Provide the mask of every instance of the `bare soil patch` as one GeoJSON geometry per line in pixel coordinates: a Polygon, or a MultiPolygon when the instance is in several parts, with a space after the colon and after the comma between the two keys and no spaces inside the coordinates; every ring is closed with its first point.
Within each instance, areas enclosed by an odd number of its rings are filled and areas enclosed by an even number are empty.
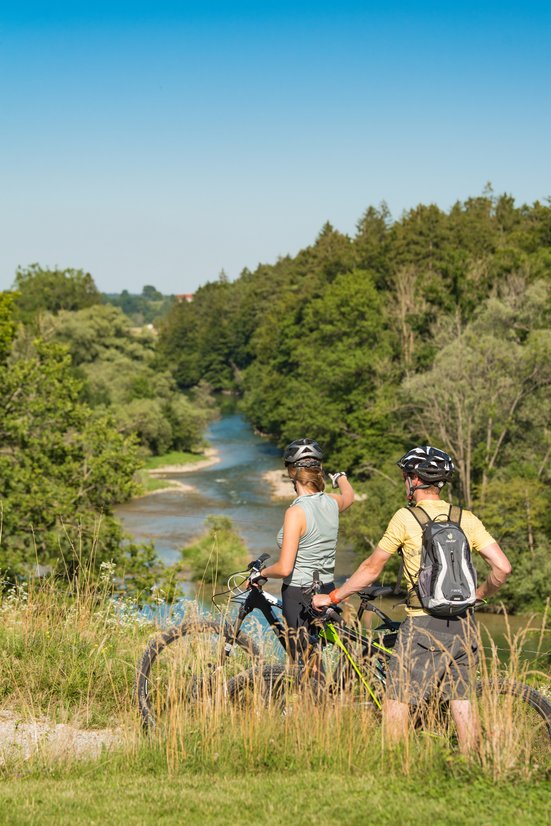
{"type": "Polygon", "coordinates": [[[46,753],[50,756],[61,758],[69,757],[84,758],[97,757],[105,750],[121,745],[123,741],[123,733],[121,729],[104,729],[94,730],[82,729],[66,724],[57,724],[46,718],[31,720],[25,720],[9,710],[1,710],[0,715],[0,765],[11,759],[17,758],[28,759],[37,753],[46,753]]]}

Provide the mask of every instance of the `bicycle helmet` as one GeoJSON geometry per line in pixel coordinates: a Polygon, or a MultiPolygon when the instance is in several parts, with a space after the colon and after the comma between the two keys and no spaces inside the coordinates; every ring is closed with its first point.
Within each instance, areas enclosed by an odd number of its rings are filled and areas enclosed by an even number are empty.
{"type": "Polygon", "coordinates": [[[441,487],[452,478],[455,468],[453,461],[449,455],[438,449],[427,445],[414,448],[401,457],[396,464],[408,475],[417,475],[424,483],[441,487]]]}
{"type": "Polygon", "coordinates": [[[283,453],[283,457],[286,465],[292,465],[295,467],[320,467],[323,457],[323,453],[318,443],[311,439],[298,439],[287,445],[283,453]]]}

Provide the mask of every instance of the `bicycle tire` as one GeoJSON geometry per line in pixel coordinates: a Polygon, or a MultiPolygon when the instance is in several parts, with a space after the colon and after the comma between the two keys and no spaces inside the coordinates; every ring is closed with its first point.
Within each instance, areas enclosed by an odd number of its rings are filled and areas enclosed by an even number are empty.
{"type": "Polygon", "coordinates": [[[251,700],[259,699],[263,707],[271,705],[277,707],[283,712],[288,710],[291,696],[296,697],[300,692],[303,696],[307,693],[315,699],[319,696],[323,689],[323,681],[312,675],[307,678],[301,677],[301,672],[297,666],[276,664],[250,668],[233,677],[228,681],[227,690],[228,699],[236,705],[245,706],[251,700]]]}
{"type": "Polygon", "coordinates": [[[525,684],[514,681],[504,680],[484,684],[478,680],[476,687],[476,694],[479,698],[488,693],[494,697],[503,697],[510,698],[510,707],[508,711],[515,716],[514,724],[516,728],[521,721],[517,718],[521,715],[527,718],[525,722],[530,726],[534,737],[540,736],[542,740],[551,740],[551,702],[538,690],[525,684]],[[523,702],[522,707],[517,703],[512,703],[513,697],[523,702]],[[527,717],[527,708],[535,712],[527,717]]]}
{"type": "MultiPolygon", "coordinates": [[[[214,663],[207,663],[214,669],[225,664],[226,655],[224,649],[225,639],[233,633],[229,624],[206,619],[183,621],[180,625],[168,629],[150,640],[137,666],[135,690],[142,725],[145,730],[152,730],[159,723],[160,709],[156,698],[152,696],[151,687],[162,654],[177,642],[198,640],[203,634],[206,639],[210,638],[214,655],[214,663]]],[[[212,675],[198,673],[189,675],[187,690],[185,694],[186,701],[197,701],[212,685],[212,675]]],[[[240,649],[253,661],[259,658],[260,652],[255,642],[247,634],[240,633],[237,642],[240,649]]],[[[157,695],[163,690],[162,683],[166,675],[158,674],[158,680],[162,685],[157,687],[157,695]]],[[[192,668],[196,663],[190,662],[192,668]]]]}

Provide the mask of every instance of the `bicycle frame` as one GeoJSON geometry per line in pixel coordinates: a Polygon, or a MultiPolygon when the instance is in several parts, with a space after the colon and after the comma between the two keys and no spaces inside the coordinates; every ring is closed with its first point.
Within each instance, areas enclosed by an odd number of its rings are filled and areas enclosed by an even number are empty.
{"type": "Polygon", "coordinates": [[[230,639],[226,639],[226,651],[228,655],[235,644],[245,618],[254,610],[259,610],[263,615],[287,654],[289,654],[287,643],[287,634],[284,625],[274,613],[274,608],[282,609],[282,602],[275,597],[257,588],[250,588],[245,599],[240,608],[235,626],[232,629],[233,632],[230,639]],[[229,644],[230,650],[227,647],[229,644]]]}
{"type": "MultiPolygon", "coordinates": [[[[318,632],[319,638],[331,644],[341,651],[345,659],[335,677],[337,681],[345,679],[347,667],[353,671],[379,710],[382,709],[382,705],[374,690],[367,680],[363,671],[354,658],[345,642],[360,643],[365,657],[374,658],[379,654],[392,655],[392,650],[377,642],[369,639],[345,626],[338,625],[328,620],[318,632]]],[[[362,600],[358,614],[359,621],[366,610],[371,610],[380,615],[385,624],[380,630],[393,630],[393,622],[369,602],[362,600]]],[[[382,684],[386,686],[386,674],[381,662],[375,661],[374,674],[382,684]]]]}
{"type": "MultiPolygon", "coordinates": [[[[316,641],[322,641],[332,645],[343,654],[344,660],[337,673],[337,680],[346,679],[346,666],[353,671],[379,710],[381,709],[381,702],[345,643],[360,643],[366,656],[375,657],[380,654],[392,656],[392,651],[380,643],[372,641],[351,629],[327,619],[317,622],[313,617],[312,629],[313,652],[316,641]]],[[[248,592],[240,608],[235,626],[230,637],[226,637],[225,654],[229,656],[238,637],[245,618],[255,610],[260,610],[288,657],[290,653],[287,632],[283,624],[274,612],[274,608],[282,609],[282,601],[254,586],[248,592]]],[[[393,621],[367,599],[363,597],[357,614],[360,621],[366,610],[374,613],[383,621],[383,625],[376,630],[394,632],[400,624],[393,621]]],[[[386,684],[385,670],[380,662],[375,663],[375,675],[382,684],[386,684]]]]}

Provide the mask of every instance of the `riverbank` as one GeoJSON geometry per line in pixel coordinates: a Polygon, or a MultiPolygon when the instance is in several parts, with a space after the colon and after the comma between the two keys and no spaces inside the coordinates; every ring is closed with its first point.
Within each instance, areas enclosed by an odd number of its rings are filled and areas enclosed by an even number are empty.
{"type": "Polygon", "coordinates": [[[271,489],[272,497],[274,499],[281,499],[290,500],[295,495],[291,481],[286,472],[278,469],[276,470],[269,470],[262,474],[262,479],[267,482],[271,489]]]}
{"type": "Polygon", "coordinates": [[[179,480],[164,479],[161,477],[155,477],[151,476],[151,480],[155,479],[159,479],[159,486],[147,487],[139,494],[132,498],[137,499],[152,496],[164,493],[168,491],[177,491],[183,494],[186,493],[192,493],[197,490],[194,486],[177,481],[179,480]],[[162,478],[162,485],[160,481],[162,478]]]}
{"type": "MultiPolygon", "coordinates": [[[[145,467],[150,476],[162,476],[165,474],[184,474],[199,471],[216,464],[221,460],[217,449],[210,447],[205,450],[200,459],[195,460],[192,458],[184,462],[168,463],[152,466],[151,462],[145,467]]],[[[164,457],[156,457],[156,461],[164,457]]],[[[191,453],[186,455],[193,456],[191,453]]]]}
{"type": "Polygon", "coordinates": [[[179,475],[191,473],[203,470],[217,464],[220,460],[219,450],[209,446],[198,459],[194,454],[168,454],[164,457],[154,457],[147,463],[145,468],[142,472],[142,482],[144,489],[136,498],[160,494],[169,491],[176,491],[183,494],[196,492],[195,486],[179,481],[181,480],[169,478],[171,474],[179,475]],[[180,461],[162,461],[176,456],[180,461]],[[180,460],[185,457],[185,461],[180,460]]]}

